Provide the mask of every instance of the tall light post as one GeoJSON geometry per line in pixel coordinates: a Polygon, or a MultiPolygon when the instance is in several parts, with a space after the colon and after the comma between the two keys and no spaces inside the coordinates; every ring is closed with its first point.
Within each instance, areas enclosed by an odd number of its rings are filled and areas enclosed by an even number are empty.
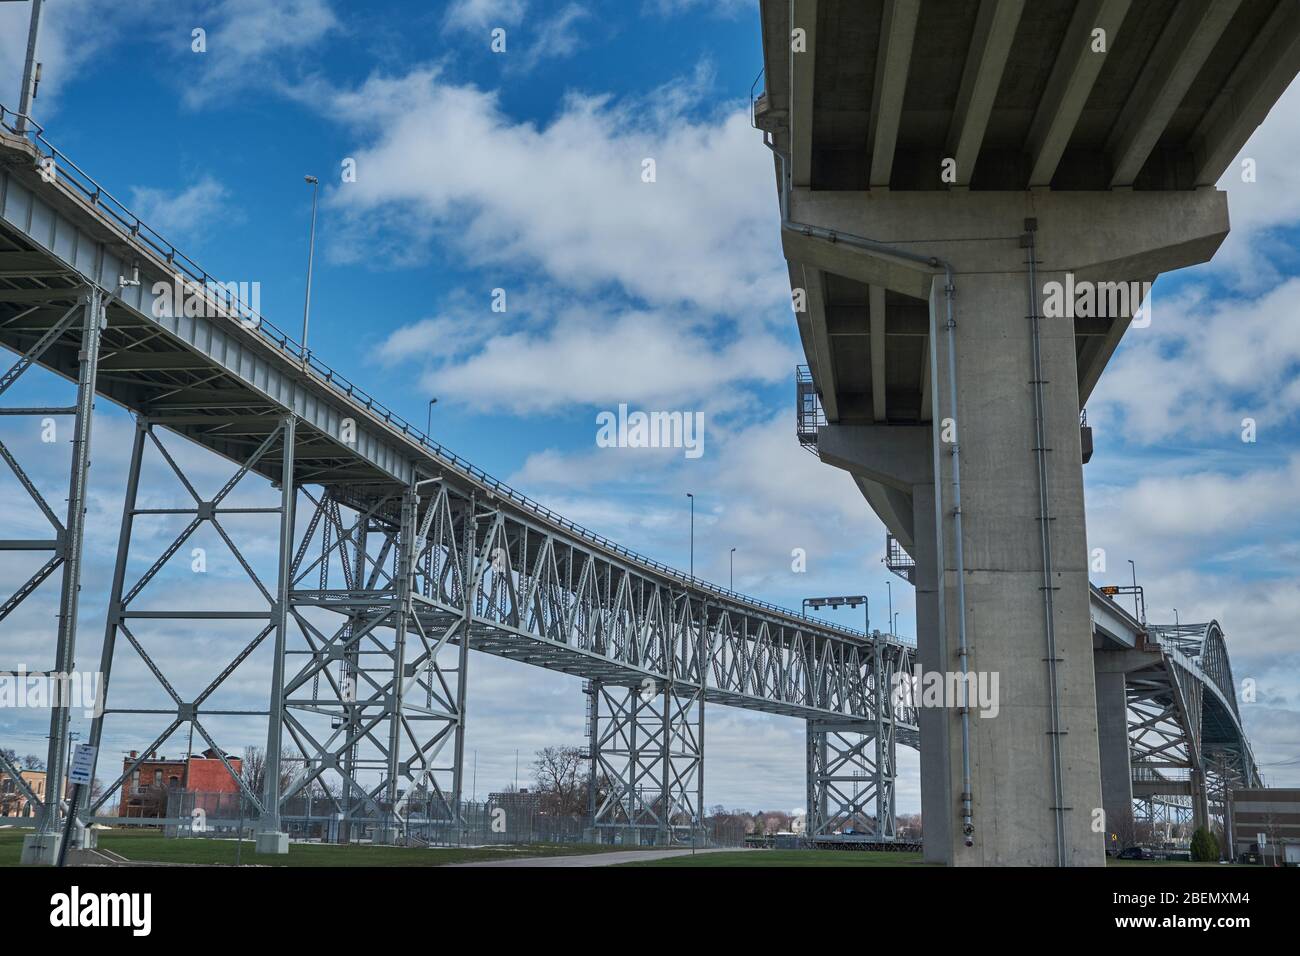
{"type": "Polygon", "coordinates": [[[426,428],[426,436],[431,436],[431,419],[433,406],[438,402],[438,397],[434,397],[429,400],[428,404],[426,428]]]}
{"type": "Polygon", "coordinates": [[[894,614],[892,604],[892,583],[888,579],[886,582],[889,601],[889,619],[892,625],[894,614]]]}
{"type": "Polygon", "coordinates": [[[686,495],[690,501],[690,577],[694,579],[694,565],[693,561],[694,541],[694,495],[688,492],[686,495]]]}
{"type": "Polygon", "coordinates": [[[34,99],[40,79],[40,64],[36,61],[36,57],[43,4],[43,0],[31,0],[31,11],[29,25],[29,30],[19,102],[17,124],[16,128],[19,135],[25,134],[34,99]]]}
{"type": "Polygon", "coordinates": [[[304,307],[303,327],[301,341],[302,357],[305,362],[309,356],[308,338],[311,291],[314,254],[314,240],[317,208],[318,178],[308,174],[304,179],[306,183],[312,186],[312,207],[309,243],[309,254],[304,307]]]}
{"type": "Polygon", "coordinates": [[[1173,608],[1175,616],[1175,624],[1176,628],[1180,626],[1179,617],[1179,613],[1177,608],[1173,608]]]}
{"type": "Polygon", "coordinates": [[[730,590],[734,591],[734,556],[737,549],[733,546],[730,550],[730,590]]]}

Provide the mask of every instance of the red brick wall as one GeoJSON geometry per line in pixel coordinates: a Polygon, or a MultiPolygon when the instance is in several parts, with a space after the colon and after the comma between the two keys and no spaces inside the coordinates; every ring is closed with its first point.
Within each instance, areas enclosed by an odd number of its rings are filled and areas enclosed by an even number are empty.
{"type": "MultiPolygon", "coordinates": [[[[221,760],[214,758],[191,757],[187,775],[185,759],[167,760],[144,760],[139,767],[139,782],[141,791],[154,786],[157,772],[161,772],[160,785],[165,789],[169,787],[173,776],[177,779],[177,786],[196,792],[233,793],[238,791],[238,785],[227,771],[221,760]]],[[[123,783],[120,793],[119,814],[123,816],[141,815],[141,808],[130,809],[135,793],[133,785],[135,775],[130,775],[123,783]]],[[[241,769],[242,760],[231,757],[228,761],[237,774],[241,769]]],[[[124,761],[124,770],[133,762],[129,758],[124,761]]]]}
{"type": "MultiPolygon", "coordinates": [[[[233,793],[238,791],[238,785],[226,769],[220,759],[192,758],[189,765],[188,790],[198,792],[233,793]]],[[[239,758],[230,758],[229,763],[237,773],[241,770],[242,762],[239,758]]]]}

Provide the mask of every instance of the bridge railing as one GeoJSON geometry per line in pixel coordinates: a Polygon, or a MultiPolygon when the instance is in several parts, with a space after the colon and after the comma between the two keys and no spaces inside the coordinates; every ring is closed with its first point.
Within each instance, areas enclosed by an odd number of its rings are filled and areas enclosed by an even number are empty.
{"type": "MultiPolygon", "coordinates": [[[[439,460],[512,504],[596,546],[695,589],[793,619],[813,620],[793,610],[709,583],[628,548],[570,520],[491,475],[432,439],[312,353],[227,289],[228,301],[224,303],[231,313],[244,318],[239,324],[309,371],[320,382],[360,406],[439,460]]],[[[137,216],[47,138],[43,127],[28,115],[26,130],[18,122],[25,117],[0,104],[0,125],[10,133],[28,139],[41,154],[53,159],[58,180],[68,185],[88,205],[106,215],[128,238],[140,242],[166,261],[178,274],[209,291],[224,285],[137,216]]],[[[859,639],[870,637],[861,631],[816,621],[819,628],[859,639]]]]}

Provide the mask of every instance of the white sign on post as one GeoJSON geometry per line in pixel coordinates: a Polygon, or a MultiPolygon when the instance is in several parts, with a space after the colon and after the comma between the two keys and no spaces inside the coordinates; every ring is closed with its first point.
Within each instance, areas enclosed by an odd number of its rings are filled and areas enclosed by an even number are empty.
{"type": "Polygon", "coordinates": [[[70,769],[69,776],[69,783],[76,785],[90,785],[92,781],[93,766],[96,752],[96,748],[88,744],[81,744],[76,747],[70,769]]]}
{"type": "Polygon", "coordinates": [[[1257,845],[1262,848],[1267,845],[1267,837],[1266,833],[1260,832],[1257,835],[1257,845]]]}

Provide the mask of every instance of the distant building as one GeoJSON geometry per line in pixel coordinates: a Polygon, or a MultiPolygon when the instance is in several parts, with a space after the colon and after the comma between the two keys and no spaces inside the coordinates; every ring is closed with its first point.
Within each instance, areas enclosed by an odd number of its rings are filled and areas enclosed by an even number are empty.
{"type": "MultiPolygon", "coordinates": [[[[168,792],[176,790],[203,793],[238,793],[239,787],[216,751],[209,749],[200,754],[184,758],[169,759],[164,756],[148,755],[132,770],[140,754],[133,750],[123,763],[123,772],[131,771],[121,786],[119,815],[125,817],[160,817],[166,814],[168,792]]],[[[226,754],[226,760],[237,774],[242,770],[242,759],[226,754]]]]}
{"type": "Polygon", "coordinates": [[[489,794],[489,804],[494,807],[506,809],[508,818],[517,815],[516,819],[521,821],[529,819],[539,810],[541,797],[540,792],[530,792],[525,788],[518,791],[496,792],[489,794]]]}
{"type": "MultiPolygon", "coordinates": [[[[6,773],[0,780],[0,817],[33,817],[37,809],[31,805],[26,792],[6,773]]],[[[33,791],[39,801],[43,801],[46,789],[46,772],[42,770],[21,770],[20,776],[27,787],[33,791]]]]}
{"type": "Polygon", "coordinates": [[[1285,862],[1300,863],[1300,789],[1256,788],[1231,791],[1231,812],[1233,856],[1235,860],[1244,855],[1253,856],[1260,862],[1269,865],[1285,862]]]}

